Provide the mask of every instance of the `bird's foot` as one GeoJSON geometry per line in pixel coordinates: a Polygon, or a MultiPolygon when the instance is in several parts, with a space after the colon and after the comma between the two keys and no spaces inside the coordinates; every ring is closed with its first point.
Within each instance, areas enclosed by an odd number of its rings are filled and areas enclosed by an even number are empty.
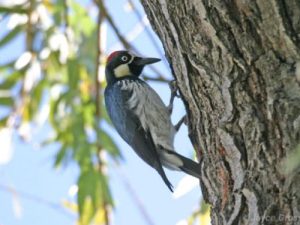
{"type": "Polygon", "coordinates": [[[186,125],[187,125],[188,120],[187,115],[186,115],[182,117],[174,127],[175,127],[176,132],[178,132],[178,131],[183,123],[186,125]]]}
{"type": "Polygon", "coordinates": [[[173,109],[173,105],[175,97],[179,97],[179,95],[177,91],[178,91],[177,81],[175,80],[173,80],[169,82],[169,86],[171,91],[171,95],[168,107],[167,106],[170,115],[171,114],[172,114],[173,109]]]}

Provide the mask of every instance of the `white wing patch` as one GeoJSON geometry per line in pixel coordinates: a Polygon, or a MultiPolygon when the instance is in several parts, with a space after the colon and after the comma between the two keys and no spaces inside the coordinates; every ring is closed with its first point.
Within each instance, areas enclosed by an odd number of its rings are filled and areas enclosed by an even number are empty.
{"type": "Polygon", "coordinates": [[[162,150],[163,151],[159,152],[162,162],[163,165],[168,168],[172,170],[180,170],[180,166],[181,168],[183,165],[183,163],[181,159],[177,156],[170,153],[166,152],[162,150]]]}
{"type": "Polygon", "coordinates": [[[130,72],[128,64],[122,64],[120,65],[114,69],[114,73],[117,78],[122,78],[122,77],[130,75],[130,72]]]}

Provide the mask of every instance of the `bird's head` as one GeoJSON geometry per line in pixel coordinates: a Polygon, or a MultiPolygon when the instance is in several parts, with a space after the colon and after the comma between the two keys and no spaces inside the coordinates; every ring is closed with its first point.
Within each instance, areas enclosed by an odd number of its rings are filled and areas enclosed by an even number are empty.
{"type": "Polygon", "coordinates": [[[107,63],[105,72],[106,74],[106,79],[108,83],[127,77],[133,76],[138,77],[141,73],[145,65],[155,63],[161,60],[157,58],[144,58],[136,56],[131,53],[127,51],[116,51],[111,53],[107,59],[107,63]]]}

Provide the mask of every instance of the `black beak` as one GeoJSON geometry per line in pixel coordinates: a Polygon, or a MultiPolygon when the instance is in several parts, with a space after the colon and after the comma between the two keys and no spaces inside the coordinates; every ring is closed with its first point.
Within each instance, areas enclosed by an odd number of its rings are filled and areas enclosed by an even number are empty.
{"type": "Polygon", "coordinates": [[[133,62],[135,65],[142,66],[149,64],[151,64],[161,61],[161,59],[155,58],[144,58],[136,57],[133,62]]]}

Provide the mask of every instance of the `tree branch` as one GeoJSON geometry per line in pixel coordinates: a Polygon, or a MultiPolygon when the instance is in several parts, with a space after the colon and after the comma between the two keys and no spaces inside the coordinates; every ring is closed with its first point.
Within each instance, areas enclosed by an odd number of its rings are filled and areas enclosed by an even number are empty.
{"type": "MultiPolygon", "coordinates": [[[[98,157],[97,155],[99,170],[99,172],[103,174],[104,172],[104,165],[101,158],[101,153],[103,149],[101,141],[100,133],[101,129],[99,124],[101,119],[101,105],[102,105],[100,93],[102,93],[102,89],[101,84],[99,78],[101,74],[99,74],[100,59],[102,54],[102,48],[101,43],[102,33],[101,28],[104,18],[103,14],[102,14],[99,9],[97,24],[98,24],[97,31],[97,46],[96,67],[96,74],[95,78],[96,90],[96,97],[95,102],[96,108],[95,123],[95,127],[97,135],[97,149],[98,157]]],[[[105,225],[109,225],[110,224],[109,215],[109,205],[106,201],[104,195],[103,198],[104,200],[103,205],[104,215],[105,225]]],[[[99,0],[100,3],[103,0],[99,0]]]]}
{"type": "Polygon", "coordinates": [[[67,217],[71,219],[75,219],[75,216],[68,212],[61,204],[54,202],[48,200],[34,195],[23,191],[17,190],[14,188],[4,184],[0,184],[0,189],[3,191],[11,193],[12,195],[16,195],[16,194],[23,198],[28,199],[37,203],[45,205],[53,209],[67,217]]]}

